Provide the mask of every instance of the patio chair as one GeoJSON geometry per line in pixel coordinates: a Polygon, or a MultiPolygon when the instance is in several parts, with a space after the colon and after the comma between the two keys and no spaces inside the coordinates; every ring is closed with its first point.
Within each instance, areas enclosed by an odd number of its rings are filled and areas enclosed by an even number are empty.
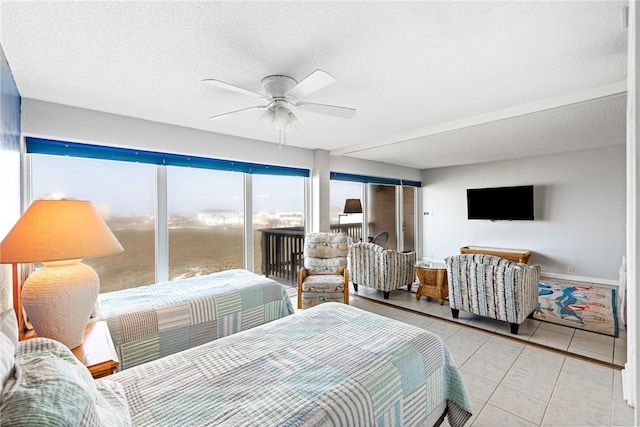
{"type": "Polygon", "coordinates": [[[376,235],[372,237],[369,237],[369,243],[373,243],[383,247],[386,247],[387,241],[388,243],[389,233],[385,231],[381,232],[376,235]]]}

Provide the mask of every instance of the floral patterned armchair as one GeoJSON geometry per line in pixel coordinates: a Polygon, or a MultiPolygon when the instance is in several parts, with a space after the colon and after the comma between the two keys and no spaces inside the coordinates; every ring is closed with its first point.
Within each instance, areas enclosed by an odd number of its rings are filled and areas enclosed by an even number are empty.
{"type": "Polygon", "coordinates": [[[347,267],[347,257],[349,250],[350,239],[346,233],[311,233],[306,235],[304,245],[304,266],[300,269],[298,277],[298,287],[297,304],[298,308],[309,308],[324,302],[343,302],[348,305],[348,291],[349,275],[347,267]]]}

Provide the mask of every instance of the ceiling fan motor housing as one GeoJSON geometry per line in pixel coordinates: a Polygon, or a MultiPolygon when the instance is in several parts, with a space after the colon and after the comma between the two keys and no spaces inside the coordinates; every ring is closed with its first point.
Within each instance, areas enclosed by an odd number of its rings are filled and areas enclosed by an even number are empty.
{"type": "Polygon", "coordinates": [[[282,75],[272,75],[266,77],[262,79],[262,83],[264,88],[265,93],[268,98],[282,98],[284,101],[285,93],[295,86],[298,82],[296,80],[288,76],[282,75]]]}

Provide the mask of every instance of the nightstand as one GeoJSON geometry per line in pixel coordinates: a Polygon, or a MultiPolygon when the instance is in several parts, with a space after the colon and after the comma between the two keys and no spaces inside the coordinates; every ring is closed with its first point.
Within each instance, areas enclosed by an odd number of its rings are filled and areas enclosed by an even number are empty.
{"type": "MultiPolygon", "coordinates": [[[[83,344],[71,350],[76,357],[86,366],[94,378],[100,378],[114,373],[118,366],[119,362],[106,321],[96,321],[88,324],[85,330],[84,340],[83,344]]],[[[35,338],[36,334],[32,331],[28,331],[21,339],[26,339],[35,338]]]]}
{"type": "Polygon", "coordinates": [[[119,364],[119,362],[106,321],[98,321],[87,325],[84,338],[84,343],[71,350],[74,354],[89,370],[94,378],[99,378],[114,373],[119,364]]]}

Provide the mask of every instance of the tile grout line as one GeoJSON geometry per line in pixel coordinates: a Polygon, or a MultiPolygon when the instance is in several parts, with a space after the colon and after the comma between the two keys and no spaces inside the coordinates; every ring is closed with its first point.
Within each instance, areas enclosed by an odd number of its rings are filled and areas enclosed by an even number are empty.
{"type": "Polygon", "coordinates": [[[548,411],[554,396],[563,370],[566,363],[566,355],[562,362],[562,364],[559,370],[554,383],[553,389],[550,395],[548,400],[546,401],[545,410],[540,424],[538,425],[542,426],[546,417],[548,411]]]}
{"type": "MultiPolygon", "coordinates": [[[[493,396],[497,391],[503,383],[503,382],[510,371],[513,368],[516,361],[522,354],[527,345],[523,345],[522,349],[520,350],[518,354],[511,363],[505,373],[501,378],[496,387],[487,400],[485,404],[476,417],[476,419],[480,415],[487,405],[490,405],[514,416],[527,422],[531,422],[530,421],[501,407],[491,404],[490,401],[493,396]]],[[[484,346],[488,342],[485,342],[480,348],[484,346]]],[[[468,360],[472,357],[470,356],[467,360],[468,360]]],[[[473,329],[479,329],[478,327],[473,329]]]]}

